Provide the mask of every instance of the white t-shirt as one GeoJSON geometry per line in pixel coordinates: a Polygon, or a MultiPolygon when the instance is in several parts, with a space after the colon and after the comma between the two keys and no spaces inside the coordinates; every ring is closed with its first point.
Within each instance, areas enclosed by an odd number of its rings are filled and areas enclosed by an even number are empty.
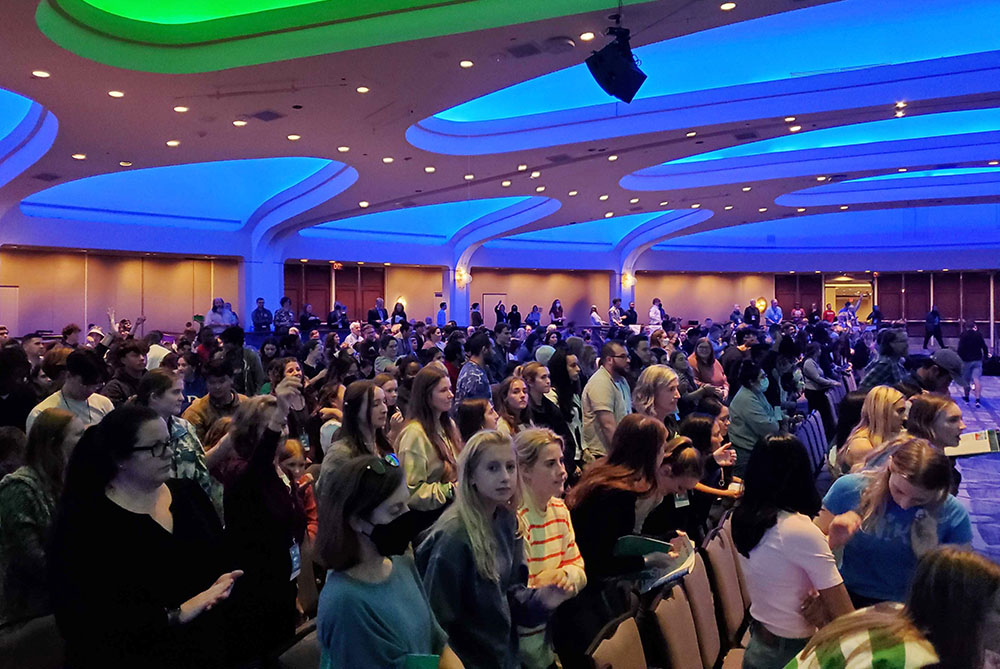
{"type": "Polygon", "coordinates": [[[751,616],[776,635],[787,638],[806,638],[815,633],[816,628],[808,623],[801,613],[801,605],[811,590],[823,590],[837,586],[843,581],[826,538],[807,516],[796,513],[780,512],[775,526],[769,529],[747,559],[741,555],[740,559],[752,603],[751,616]]]}
{"type": "Polygon", "coordinates": [[[45,410],[51,408],[58,408],[69,411],[79,418],[85,427],[98,423],[109,413],[114,409],[113,403],[105,396],[95,393],[91,394],[85,402],[71,399],[60,390],[46,398],[32,409],[28,416],[26,423],[26,432],[30,432],[32,426],[36,418],[45,410]]]}

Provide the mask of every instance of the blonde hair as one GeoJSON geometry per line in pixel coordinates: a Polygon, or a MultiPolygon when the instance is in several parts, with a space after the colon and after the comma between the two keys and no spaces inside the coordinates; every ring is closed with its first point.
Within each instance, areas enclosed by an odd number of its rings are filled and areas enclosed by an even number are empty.
{"type": "MultiPolygon", "coordinates": [[[[454,503],[441,520],[455,514],[467,533],[477,571],[482,578],[494,582],[499,582],[500,576],[496,559],[498,547],[491,517],[479,491],[474,487],[473,476],[480,464],[484,453],[492,446],[507,446],[514,455],[513,443],[510,438],[495,430],[479,431],[470,438],[458,459],[458,485],[454,503]]],[[[518,469],[513,487],[514,493],[505,508],[515,516],[521,501],[521,489],[520,470],[518,469]]]]}
{"type": "MultiPolygon", "coordinates": [[[[533,468],[538,461],[542,450],[553,443],[559,446],[560,454],[564,452],[564,440],[551,429],[540,427],[533,427],[521,431],[514,438],[513,443],[518,463],[519,478],[522,471],[526,468],[533,468]]],[[[526,486],[522,490],[522,498],[530,498],[526,486]]],[[[540,503],[547,503],[548,500],[534,500],[540,503]]],[[[522,478],[522,486],[526,485],[522,478]]]]}
{"type": "Polygon", "coordinates": [[[654,416],[654,405],[657,391],[661,388],[678,379],[677,373],[669,366],[658,364],[647,367],[640,375],[632,394],[633,407],[637,413],[649,416],[654,416]]]}
{"type": "Polygon", "coordinates": [[[867,439],[875,449],[895,437],[897,433],[890,433],[889,428],[895,412],[894,407],[897,402],[905,400],[905,396],[897,390],[889,386],[881,385],[873,388],[867,395],[862,406],[860,421],[849,434],[837,455],[837,462],[842,468],[848,465],[849,447],[853,439],[860,438],[867,439]]]}

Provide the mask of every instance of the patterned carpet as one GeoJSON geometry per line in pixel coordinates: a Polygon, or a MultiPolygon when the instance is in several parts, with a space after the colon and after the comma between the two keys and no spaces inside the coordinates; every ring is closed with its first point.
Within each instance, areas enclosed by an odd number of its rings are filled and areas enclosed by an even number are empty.
{"type": "MultiPolygon", "coordinates": [[[[974,534],[973,548],[1000,563],[1000,473],[1000,454],[995,453],[958,459],[958,465],[963,477],[958,497],[970,511],[974,534]]],[[[952,385],[953,396],[963,411],[963,418],[969,432],[1000,427],[1000,377],[983,377],[984,388],[981,408],[976,409],[973,401],[967,404],[963,401],[961,388],[952,385]]]]}

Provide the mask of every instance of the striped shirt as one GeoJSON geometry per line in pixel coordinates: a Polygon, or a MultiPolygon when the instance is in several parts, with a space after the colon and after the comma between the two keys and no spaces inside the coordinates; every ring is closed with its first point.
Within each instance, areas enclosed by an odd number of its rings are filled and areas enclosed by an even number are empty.
{"type": "Polygon", "coordinates": [[[811,650],[806,656],[793,659],[784,669],[869,669],[875,667],[882,669],[915,669],[935,664],[938,659],[931,644],[923,638],[910,638],[903,640],[886,634],[877,628],[860,630],[846,635],[832,642],[811,650]]]}
{"type": "MultiPolygon", "coordinates": [[[[587,584],[583,559],[577,546],[569,512],[563,500],[551,497],[543,514],[524,505],[518,512],[518,517],[524,523],[526,534],[525,545],[527,554],[526,559],[529,570],[529,587],[539,587],[539,575],[546,571],[561,569],[565,571],[574,590],[578,592],[587,584]]],[[[532,628],[519,627],[521,661],[525,667],[532,668],[550,667],[555,657],[545,638],[546,625],[532,628]]]]}

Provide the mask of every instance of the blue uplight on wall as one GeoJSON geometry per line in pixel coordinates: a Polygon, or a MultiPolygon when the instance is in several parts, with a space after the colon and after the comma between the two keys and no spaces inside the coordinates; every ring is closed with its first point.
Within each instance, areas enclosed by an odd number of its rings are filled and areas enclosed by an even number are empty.
{"type": "Polygon", "coordinates": [[[0,187],[12,180],[40,158],[51,146],[57,133],[58,124],[54,115],[39,104],[30,99],[5,89],[0,89],[0,187]]]}
{"type": "Polygon", "coordinates": [[[528,196],[516,197],[490,198],[449,202],[370,213],[323,223],[300,231],[301,236],[310,237],[364,239],[431,244],[438,244],[449,240],[462,228],[472,222],[526,201],[528,196]]]}
{"type": "Polygon", "coordinates": [[[783,195],[776,199],[776,204],[792,207],[822,206],[955,198],[990,197],[1000,196],[1000,167],[973,167],[899,172],[847,180],[841,182],[808,188],[783,195]]]}
{"type": "MultiPolygon", "coordinates": [[[[20,205],[26,215],[84,221],[181,227],[220,230],[237,230],[244,226],[263,205],[326,169],[335,168],[351,172],[336,187],[343,190],[357,179],[357,173],[346,165],[325,159],[306,157],[278,157],[186,164],[133,170],[97,175],[58,185],[25,198],[20,205]]],[[[274,205],[285,206],[293,194],[274,205]]]]}
{"type": "Polygon", "coordinates": [[[620,180],[621,187],[636,190],[666,190],[818,174],[825,175],[848,171],[896,168],[900,166],[994,159],[1000,152],[1000,107],[910,116],[822,129],[757,141],[684,157],[634,172],[620,180]]]}
{"type": "Polygon", "coordinates": [[[1000,4],[990,0],[880,0],[876,12],[869,0],[843,1],[785,12],[720,27],[636,48],[635,53],[649,77],[631,105],[618,104],[599,88],[583,63],[504,88],[445,110],[409,128],[407,138],[418,147],[443,153],[466,155],[495,153],[736,120],[843,108],[843,96],[849,91],[852,106],[889,103],[902,98],[930,98],[988,88],[990,76],[983,70],[1000,67],[994,28],[1000,21],[1000,4]],[[949,75],[963,76],[964,81],[950,80],[949,75]]]}

